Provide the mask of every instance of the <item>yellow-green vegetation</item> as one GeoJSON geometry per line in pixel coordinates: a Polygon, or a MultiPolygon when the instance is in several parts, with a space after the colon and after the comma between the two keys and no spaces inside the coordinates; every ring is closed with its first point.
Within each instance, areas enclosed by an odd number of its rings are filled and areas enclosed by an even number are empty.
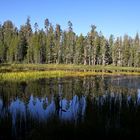
{"type": "Polygon", "coordinates": [[[50,78],[57,77],[72,76],[81,76],[94,75],[97,73],[93,72],[80,72],[66,71],[58,70],[56,71],[38,71],[22,72],[14,72],[0,73],[0,79],[3,81],[11,80],[14,81],[18,81],[33,80],[43,78],[50,78]]]}
{"type": "MultiPolygon", "coordinates": [[[[64,71],[59,70],[55,71],[38,71],[22,72],[12,72],[4,73],[0,73],[0,80],[3,81],[7,81],[11,80],[14,81],[18,81],[33,80],[42,78],[46,78],[61,77],[73,77],[80,76],[80,77],[84,76],[99,75],[111,75],[126,74],[125,72],[119,72],[121,73],[114,72],[114,73],[98,72],[80,72],[68,71],[64,71]]],[[[133,74],[137,75],[139,73],[126,73],[129,74],[133,74]]]]}
{"type": "Polygon", "coordinates": [[[54,64],[49,65],[45,64],[46,65],[36,64],[14,64],[10,65],[6,64],[8,65],[1,65],[0,70],[1,70],[0,77],[0,81],[18,81],[33,80],[43,78],[62,77],[86,76],[97,75],[140,75],[140,68],[123,67],[105,66],[92,66],[74,65],[52,65],[54,64]]]}
{"type": "Polygon", "coordinates": [[[75,71],[77,72],[71,71],[64,71],[59,70],[55,71],[38,71],[22,72],[12,72],[4,73],[0,73],[0,81],[19,81],[34,80],[42,78],[46,78],[61,77],[74,77],[78,76],[78,77],[99,75],[139,75],[140,73],[133,73],[127,72],[129,73],[123,72],[118,72],[120,73],[116,72],[111,73],[103,72],[81,72],[75,71]]]}
{"type": "Polygon", "coordinates": [[[81,65],[67,64],[69,65],[63,64],[1,64],[0,67],[0,72],[9,72],[26,71],[37,71],[54,70],[62,70],[79,71],[102,71],[106,72],[104,71],[112,72],[116,71],[123,72],[140,72],[140,68],[130,67],[122,67],[110,65],[105,66],[101,65],[90,66],[88,65],[81,65]]]}

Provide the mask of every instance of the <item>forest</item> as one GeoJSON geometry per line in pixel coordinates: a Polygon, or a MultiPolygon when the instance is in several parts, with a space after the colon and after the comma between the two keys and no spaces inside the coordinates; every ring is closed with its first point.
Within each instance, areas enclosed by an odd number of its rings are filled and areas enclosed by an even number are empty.
{"type": "Polygon", "coordinates": [[[12,21],[8,20],[0,24],[0,63],[13,63],[24,64],[22,63],[31,64],[65,64],[88,65],[104,65],[102,66],[109,65],[131,67],[140,67],[140,40],[139,35],[137,32],[134,38],[133,38],[126,34],[120,37],[115,37],[111,34],[109,38],[107,38],[101,32],[97,32],[95,25],[91,25],[91,29],[86,36],[82,35],[83,34],[77,35],[73,30],[73,25],[71,21],[68,21],[68,27],[63,31],[58,23],[54,27],[47,17],[44,21],[44,29],[39,29],[38,23],[35,23],[33,28],[32,28],[29,16],[25,24],[21,25],[19,29],[16,27],[12,21]]]}

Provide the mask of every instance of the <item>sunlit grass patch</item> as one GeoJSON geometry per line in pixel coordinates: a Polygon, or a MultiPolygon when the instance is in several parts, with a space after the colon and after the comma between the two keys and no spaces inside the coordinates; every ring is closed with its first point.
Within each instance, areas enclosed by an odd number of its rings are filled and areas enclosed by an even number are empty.
{"type": "Polygon", "coordinates": [[[99,75],[140,75],[140,73],[136,72],[111,72],[113,73],[103,72],[87,71],[88,72],[72,71],[57,70],[54,70],[50,71],[36,71],[20,72],[14,72],[0,73],[0,81],[20,81],[35,80],[43,78],[47,78],[62,77],[77,77],[90,76],[94,75],[92,76],[99,75]]]}
{"type": "Polygon", "coordinates": [[[62,64],[1,64],[0,67],[0,81],[19,81],[34,80],[42,78],[64,77],[74,77],[78,76],[82,77],[82,76],[101,75],[140,75],[140,68],[126,67],[118,67],[110,65],[108,66],[102,66],[98,65],[94,66],[82,65],[78,65],[68,64],[70,65],[62,64]]]}

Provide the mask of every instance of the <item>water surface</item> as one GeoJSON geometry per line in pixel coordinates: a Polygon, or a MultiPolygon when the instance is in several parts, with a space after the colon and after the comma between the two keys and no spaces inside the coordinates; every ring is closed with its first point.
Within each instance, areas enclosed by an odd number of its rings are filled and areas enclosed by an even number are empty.
{"type": "Polygon", "coordinates": [[[128,137],[140,137],[139,131],[140,129],[140,77],[136,76],[89,76],[91,77],[75,78],[58,78],[42,79],[34,81],[18,82],[1,82],[0,85],[0,140],[11,139],[23,140],[26,139],[66,139],[87,138],[91,137],[95,139],[96,138],[102,138],[100,137],[118,139],[128,137]]]}

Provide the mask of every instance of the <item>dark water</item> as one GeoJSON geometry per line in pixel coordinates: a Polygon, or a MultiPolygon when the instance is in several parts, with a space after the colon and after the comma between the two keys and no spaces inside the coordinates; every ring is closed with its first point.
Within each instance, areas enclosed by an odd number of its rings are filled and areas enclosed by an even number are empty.
{"type": "Polygon", "coordinates": [[[0,140],[12,139],[14,140],[35,139],[33,140],[40,139],[77,139],[81,138],[85,139],[90,138],[106,138],[119,139],[128,137],[136,138],[140,137],[140,77],[136,77],[116,76],[111,77],[93,76],[95,77],[73,78],[61,78],[41,79],[36,81],[30,82],[8,82],[0,83],[0,140]]]}

